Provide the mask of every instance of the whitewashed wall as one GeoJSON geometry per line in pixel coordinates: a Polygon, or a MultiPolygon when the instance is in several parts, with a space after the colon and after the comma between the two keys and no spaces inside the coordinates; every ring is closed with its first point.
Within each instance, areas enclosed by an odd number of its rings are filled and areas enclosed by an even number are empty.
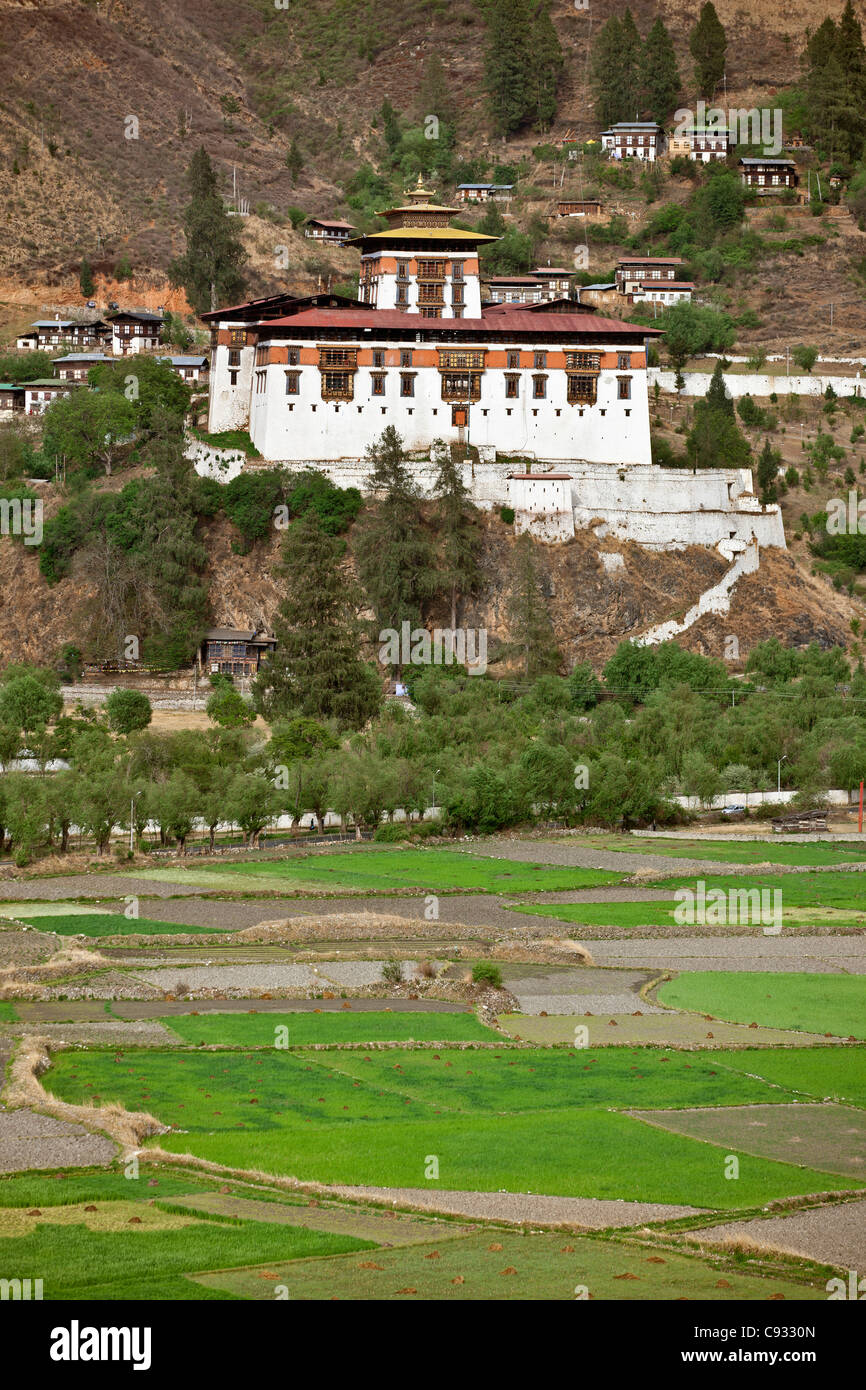
{"type": "MultiPolygon", "coordinates": [[[[758,398],[765,398],[774,392],[780,397],[790,394],[816,397],[823,396],[829,384],[840,397],[866,394],[866,377],[815,375],[786,375],[725,373],[724,380],[728,393],[732,398],[737,399],[748,394],[758,398]]],[[[705,396],[713,375],[705,372],[683,372],[685,386],[680,394],[687,397],[705,396]]],[[[673,371],[656,368],[647,368],[650,393],[656,380],[663,392],[676,393],[676,375],[673,371]]]]}

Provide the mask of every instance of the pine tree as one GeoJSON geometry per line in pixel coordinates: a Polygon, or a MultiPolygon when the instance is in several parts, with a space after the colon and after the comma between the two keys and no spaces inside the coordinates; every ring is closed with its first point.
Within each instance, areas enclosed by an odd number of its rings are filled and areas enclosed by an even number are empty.
{"type": "Polygon", "coordinates": [[[852,161],[857,161],[861,157],[866,136],[866,121],[863,114],[866,107],[866,49],[863,42],[861,27],[854,13],[851,0],[848,0],[837,27],[835,51],[835,57],[841,70],[844,92],[837,118],[841,133],[839,144],[843,156],[852,161]]]}
{"type": "Polygon", "coordinates": [[[506,606],[506,614],[512,639],[510,649],[521,658],[524,675],[527,679],[543,674],[556,672],[561,660],[556,644],[553,626],[542,589],[542,580],[536,547],[529,533],[525,531],[515,542],[512,559],[511,583],[506,606]]]}
{"type": "Polygon", "coordinates": [[[440,55],[434,51],[428,56],[423,69],[416,102],[416,116],[423,123],[429,115],[435,115],[439,123],[439,142],[445,148],[451,148],[456,141],[457,127],[456,105],[448,81],[446,70],[440,55]]]}
{"type": "Polygon", "coordinates": [[[525,121],[532,99],[530,80],[531,48],[531,24],[527,0],[490,0],[487,12],[487,41],[485,51],[485,83],[491,117],[498,133],[506,135],[517,129],[525,121]]]}
{"type": "Polygon", "coordinates": [[[94,294],[95,286],[91,265],[87,257],[83,257],[80,264],[79,277],[80,292],[84,298],[89,298],[94,294]]]}
{"type": "Polygon", "coordinates": [[[490,201],[487,205],[485,212],[478,226],[479,232],[486,236],[499,237],[504,235],[507,229],[507,225],[500,209],[496,202],[490,201]]]}
{"type": "Polygon", "coordinates": [[[620,53],[619,57],[620,83],[624,105],[619,119],[630,120],[636,119],[640,115],[642,67],[642,45],[640,35],[630,9],[627,8],[620,25],[620,53]]]}
{"type": "Polygon", "coordinates": [[[772,449],[769,439],[765,439],[764,445],[758,460],[757,471],[757,481],[761,503],[767,504],[776,500],[777,494],[776,488],[779,462],[779,453],[772,449]]]}
{"type": "Polygon", "coordinates": [[[681,84],[676,57],[670,35],[661,18],[657,18],[648,34],[642,55],[642,71],[643,103],[651,118],[661,125],[677,106],[681,92],[681,84]]]}
{"type": "Polygon", "coordinates": [[[717,361],[708,389],[705,396],[705,401],[709,410],[728,415],[731,419],[735,418],[734,401],[727,393],[724,380],[724,375],[721,362],[717,361]]]}
{"type": "Polygon", "coordinates": [[[832,18],[827,17],[808,39],[805,54],[805,62],[810,69],[821,68],[835,54],[838,35],[836,25],[832,18]]]}
{"type": "Polygon", "coordinates": [[[360,579],[381,627],[399,632],[404,621],[416,626],[422,622],[422,608],[435,593],[439,584],[435,554],[420,513],[421,494],[407,467],[401,438],[393,426],[388,426],[377,443],[368,448],[366,457],[371,466],[370,490],[381,495],[361,523],[355,549],[360,579]]]}
{"type": "Polygon", "coordinates": [[[293,138],[288,152],[286,156],[286,166],[290,173],[292,184],[295,185],[304,167],[304,160],[296,139],[293,138]]]}
{"type": "Polygon", "coordinates": [[[808,75],[807,82],[813,137],[826,151],[830,158],[838,154],[847,155],[852,144],[856,144],[856,140],[852,141],[849,132],[859,124],[859,113],[849,109],[849,94],[844,72],[836,53],[832,52],[820,67],[813,67],[808,75]]]}
{"type": "Polygon", "coordinates": [[[477,511],[471,500],[471,495],[463,480],[460,465],[453,460],[450,446],[442,445],[438,453],[433,490],[439,503],[437,521],[444,540],[440,572],[441,581],[450,601],[450,623],[452,631],[457,628],[458,598],[475,590],[480,580],[478,558],[480,547],[480,536],[477,526],[477,511]]]}
{"type": "Polygon", "coordinates": [[[701,9],[699,18],[691,33],[689,43],[691,55],[695,60],[695,76],[700,96],[712,101],[717,86],[725,71],[725,58],[727,42],[725,32],[712,3],[708,2],[701,9]]]}
{"type": "Polygon", "coordinates": [[[378,113],[382,123],[384,139],[390,153],[394,154],[402,139],[402,134],[397,113],[390,100],[386,96],[378,113]]]}
{"type": "Polygon", "coordinates": [[[592,49],[590,80],[594,98],[595,116],[601,128],[605,129],[623,118],[626,97],[622,82],[621,51],[621,24],[615,17],[611,17],[600,31],[592,49]]]}
{"type": "Polygon", "coordinates": [[[318,719],[333,719],[342,727],[359,728],[375,714],[381,700],[381,683],[373,667],[361,660],[358,649],[363,629],[357,615],[363,601],[359,590],[346,573],[342,561],[346,543],[323,532],[313,511],[305,512],[286,531],[279,574],[286,588],[273,628],[279,644],[271,658],[262,667],[253,688],[255,705],[270,719],[281,716],[305,716],[318,719]]]}
{"type": "Polygon", "coordinates": [[[862,82],[866,71],[866,56],[860,23],[856,18],[851,0],[846,0],[845,8],[839,21],[837,30],[836,53],[847,81],[853,83],[862,82]]]}
{"type": "Polygon", "coordinates": [[[246,260],[246,254],[232,218],[228,214],[218,190],[217,177],[207,152],[202,146],[193,156],[186,174],[191,200],[182,216],[187,248],[185,254],[173,261],[168,270],[173,285],[183,286],[191,304],[199,313],[216,308],[220,299],[232,302],[244,289],[242,268],[246,260]]]}
{"type": "Polygon", "coordinates": [[[550,16],[549,0],[538,0],[531,24],[531,41],[530,56],[532,75],[533,98],[532,102],[534,123],[539,130],[545,131],[549,129],[556,115],[557,105],[557,89],[564,65],[564,56],[557,33],[550,16]]]}

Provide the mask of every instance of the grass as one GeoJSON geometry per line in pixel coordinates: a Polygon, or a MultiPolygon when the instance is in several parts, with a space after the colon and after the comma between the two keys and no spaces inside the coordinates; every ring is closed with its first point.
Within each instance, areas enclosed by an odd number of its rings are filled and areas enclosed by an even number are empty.
{"type": "MultiPolygon", "coordinates": [[[[857,873],[828,871],[820,873],[684,877],[655,880],[645,886],[661,892],[671,891],[670,902],[660,901],[589,904],[524,904],[509,906],[510,910],[587,926],[615,926],[627,929],[675,926],[678,903],[672,894],[680,888],[695,891],[698,883],[702,883],[708,900],[712,892],[719,890],[725,894],[754,891],[779,892],[784,928],[803,929],[823,923],[846,929],[866,926],[864,906],[864,879],[857,873]]],[[[757,929],[763,925],[757,903],[750,919],[757,929]]],[[[766,898],[767,910],[766,925],[770,924],[775,897],[766,898]]],[[[712,925],[712,900],[706,902],[707,920],[712,925]]]]}
{"type": "Polygon", "coordinates": [[[795,1099],[834,1100],[866,1108],[866,1050],[854,1046],[845,1048],[750,1049],[736,1052],[714,1054],[722,1067],[762,1079],[795,1092],[795,1099]]]}
{"type": "Polygon", "coordinates": [[[809,867],[814,867],[866,860],[866,845],[859,842],[841,845],[818,842],[795,844],[773,840],[750,842],[705,841],[701,839],[661,840],[646,840],[629,837],[624,842],[622,837],[589,838],[591,845],[614,851],[742,864],[772,864],[809,867]]]}
{"type": "Polygon", "coordinates": [[[529,915],[540,916],[578,925],[593,926],[616,926],[630,929],[634,928],[670,926],[674,924],[673,911],[675,904],[662,902],[609,902],[601,904],[529,904],[517,906],[509,906],[508,910],[529,915]]]}
{"type": "Polygon", "coordinates": [[[839,1036],[866,1039],[866,977],[818,974],[695,972],[681,975],[662,986],[658,993],[659,1001],[672,1007],[708,1013],[732,1022],[748,1023],[813,1032],[831,1032],[839,1036]]]}
{"type": "Polygon", "coordinates": [[[68,915],[35,915],[19,916],[19,920],[42,930],[55,932],[61,935],[81,935],[95,938],[108,936],[140,934],[149,935],[204,934],[223,932],[224,928],[182,924],[146,918],[128,919],[123,914],[101,913],[77,913],[68,915]]]}
{"type": "Polygon", "coordinates": [[[0,1022],[9,1022],[16,1021],[17,1015],[14,1004],[8,1001],[0,1001],[0,1022]]]}
{"type": "MultiPolygon", "coordinates": [[[[801,1283],[777,1274],[763,1277],[736,1269],[730,1260],[698,1258],[665,1250],[663,1258],[650,1247],[569,1234],[488,1232],[441,1242],[432,1253],[429,1246],[410,1246],[395,1250],[378,1250],[372,1258],[360,1260],[350,1255],[327,1261],[305,1260],[271,1268],[286,1284],[291,1300],[302,1301],[327,1299],[380,1301],[449,1300],[572,1300],[580,1296],[621,1301],[688,1299],[717,1301],[766,1299],[777,1292],[792,1300],[827,1298],[823,1282],[801,1283]],[[723,1271],[725,1287],[718,1286],[723,1271]]],[[[201,1276],[200,1283],[206,1288],[257,1300],[271,1296],[259,1270],[238,1270],[201,1276]]]]}
{"type": "Polygon", "coordinates": [[[313,854],[273,860],[244,861],[209,866],[206,874],[220,877],[246,876],[309,885],[359,889],[371,892],[394,891],[509,893],[564,890],[600,886],[621,882],[623,875],[608,871],[534,864],[476,856],[439,848],[356,851],[313,854]]]}
{"type": "Polygon", "coordinates": [[[179,1177],[142,1166],[139,1179],[127,1179],[123,1174],[99,1169],[54,1173],[47,1177],[44,1173],[0,1174],[0,1208],[42,1208],[80,1203],[128,1200],[132,1191],[151,1197],[173,1196],[214,1190],[217,1182],[185,1176],[179,1177]]]}
{"type": "Polygon", "coordinates": [[[175,1219],[183,1224],[166,1230],[166,1213],[160,1213],[160,1227],[148,1229],[145,1215],[141,1226],[128,1225],[117,1231],[92,1231],[83,1223],[52,1222],[50,1212],[28,1235],[0,1238],[5,1270],[14,1270],[17,1278],[43,1279],[45,1300],[190,1300],[204,1297],[228,1299],[234,1295],[216,1289],[203,1292],[201,1286],[183,1277],[189,1272],[230,1268],[265,1261],[317,1257],[372,1249],[373,1243],[349,1237],[272,1223],[175,1219]]]}
{"type": "Polygon", "coordinates": [[[216,1044],[225,1047],[274,1047],[278,1029],[286,1028],[285,1045],[292,1048],[313,1043],[326,1043],[426,1040],[432,1041],[483,1040],[494,1042],[499,1041],[499,1033],[481,1024],[471,1012],[352,1012],[340,1010],[319,1013],[299,1011],[284,1014],[270,1013],[254,1015],[220,1014],[172,1016],[158,1021],[187,1043],[216,1044]]]}
{"type": "MultiPolygon", "coordinates": [[[[771,874],[737,876],[735,881],[729,876],[702,876],[708,894],[712,889],[721,889],[727,892],[732,888],[777,890],[781,892],[784,909],[795,908],[830,908],[847,911],[861,915],[865,921],[866,876],[856,872],[831,872],[775,875],[771,874]]],[[[654,882],[653,887],[661,889],[694,888],[697,881],[695,877],[678,877],[654,882]]]]}
{"type": "Polygon", "coordinates": [[[642,1124],[610,1107],[638,1105],[644,1108],[792,1101],[797,1080],[755,1079],[739,1061],[743,1053],[723,1054],[671,1053],[656,1049],[561,1052],[508,1049],[495,1052],[389,1050],[385,1054],[334,1053],[191,1053],[151,1050],[124,1054],[100,1050],[58,1054],[44,1084],[69,1101],[118,1100],[130,1108],[145,1108],[176,1129],[157,1140],[162,1147],[240,1168],[287,1174],[306,1180],[389,1186],[428,1186],[425,1170],[430,1154],[439,1159],[439,1181],[444,1188],[521,1192],[531,1180],[533,1191],[565,1195],[681,1203],[728,1210],[767,1203],[771,1199],[844,1185],[823,1172],[743,1155],[739,1183],[725,1181],[723,1148],[642,1124]]]}

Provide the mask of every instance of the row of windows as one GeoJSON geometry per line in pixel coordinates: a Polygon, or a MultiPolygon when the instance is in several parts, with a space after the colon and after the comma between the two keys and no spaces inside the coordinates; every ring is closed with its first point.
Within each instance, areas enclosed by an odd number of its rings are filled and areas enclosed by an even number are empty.
{"type": "MultiPolygon", "coordinates": [[[[417,279],[444,280],[446,273],[447,261],[425,260],[417,260],[417,279]]],[[[398,280],[408,280],[410,275],[409,262],[401,259],[397,264],[396,276],[398,280]]],[[[464,277],[464,268],[462,262],[451,262],[451,277],[453,281],[462,281],[464,277]]],[[[372,269],[368,272],[372,275],[372,269]]]]}
{"type": "MultiPolygon", "coordinates": [[[[441,305],[445,303],[443,283],[438,282],[419,282],[418,289],[418,304],[435,303],[441,305]]],[[[464,285],[453,285],[451,292],[451,305],[459,307],[464,306],[464,285]]],[[[407,285],[398,284],[396,290],[396,307],[408,306],[409,302],[407,285]]]]}
{"type": "MultiPolygon", "coordinates": [[[[441,377],[441,397],[443,401],[481,400],[481,372],[444,372],[441,377]]],[[[326,371],[321,374],[322,399],[350,400],[354,398],[353,373],[349,371],[326,371]]],[[[567,399],[570,403],[580,401],[594,403],[597,397],[597,375],[593,373],[568,373],[567,378],[567,399]]],[[[400,397],[414,398],[416,373],[400,373],[400,397]]],[[[539,400],[547,399],[548,375],[533,375],[532,399],[539,400]]],[[[386,393],[386,373],[373,371],[371,375],[371,397],[383,397],[386,393]]],[[[296,395],[300,394],[300,372],[288,370],[285,374],[285,395],[296,395]]],[[[505,378],[505,399],[519,399],[521,377],[507,374],[505,378]]],[[[631,400],[631,377],[622,376],[617,378],[617,399],[631,400]]],[[[264,373],[257,373],[256,392],[264,390],[264,373]]]]}
{"type": "MultiPolygon", "coordinates": [[[[439,370],[483,370],[485,366],[485,349],[439,349],[439,370]]],[[[319,368],[342,367],[357,367],[357,348],[327,348],[319,346],[319,368]]],[[[600,353],[577,351],[565,353],[567,371],[600,371],[600,353]]],[[[506,351],[506,370],[517,370],[521,368],[521,352],[515,349],[506,351]]],[[[374,369],[383,369],[386,365],[386,349],[373,349],[372,364],[374,369]]],[[[536,350],[533,354],[533,370],[546,370],[548,353],[536,350]]],[[[402,369],[414,366],[413,349],[400,349],[399,364],[402,369]]],[[[289,366],[298,366],[300,362],[300,348],[292,347],[286,350],[286,361],[289,366]]],[[[631,370],[631,354],[617,353],[617,370],[631,370]]],[[[268,346],[259,346],[256,352],[256,367],[268,364],[268,346]]],[[[229,351],[229,368],[240,368],[240,351],[229,351]]]]}

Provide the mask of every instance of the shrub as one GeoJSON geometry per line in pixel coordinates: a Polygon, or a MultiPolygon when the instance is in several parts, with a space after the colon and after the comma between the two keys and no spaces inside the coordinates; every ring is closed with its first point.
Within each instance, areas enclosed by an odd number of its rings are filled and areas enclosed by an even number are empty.
{"type": "Polygon", "coordinates": [[[502,977],[500,968],[491,961],[479,961],[472,968],[472,979],[474,983],[488,985],[494,988],[502,988],[502,977]]]}
{"type": "Polygon", "coordinates": [[[382,977],[385,982],[391,984],[400,984],[403,980],[403,964],[401,961],[391,960],[384,963],[382,969],[382,977]]]}
{"type": "Polygon", "coordinates": [[[375,842],[386,843],[397,843],[405,841],[410,838],[409,824],[388,823],[377,826],[373,837],[375,842]]]}
{"type": "Polygon", "coordinates": [[[152,709],[150,701],[146,694],[138,689],[114,689],[107,699],[105,707],[110,727],[116,733],[127,734],[144,729],[150,724],[152,717],[152,709]]]}
{"type": "Polygon", "coordinates": [[[508,506],[501,506],[499,514],[501,519],[505,524],[509,525],[513,524],[515,517],[515,513],[514,509],[508,506]]]}

